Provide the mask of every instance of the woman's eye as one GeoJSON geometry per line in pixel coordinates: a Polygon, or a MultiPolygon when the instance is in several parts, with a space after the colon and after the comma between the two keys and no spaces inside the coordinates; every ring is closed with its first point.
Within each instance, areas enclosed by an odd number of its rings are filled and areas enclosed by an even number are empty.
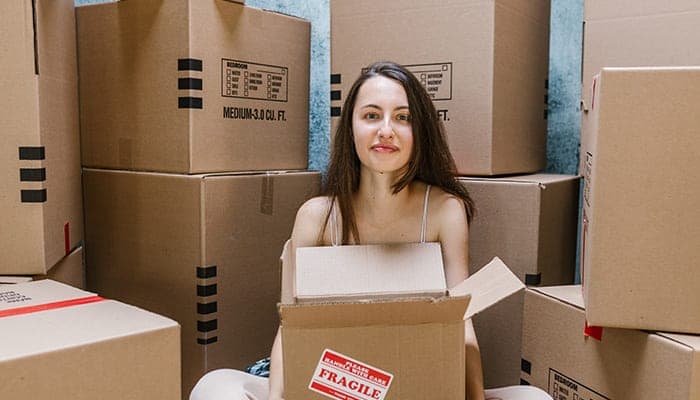
{"type": "Polygon", "coordinates": [[[400,114],[396,116],[397,120],[404,122],[410,122],[411,120],[411,118],[409,114],[400,114]]]}
{"type": "Polygon", "coordinates": [[[374,112],[369,112],[365,114],[365,118],[369,120],[374,120],[379,119],[379,114],[374,112]]]}

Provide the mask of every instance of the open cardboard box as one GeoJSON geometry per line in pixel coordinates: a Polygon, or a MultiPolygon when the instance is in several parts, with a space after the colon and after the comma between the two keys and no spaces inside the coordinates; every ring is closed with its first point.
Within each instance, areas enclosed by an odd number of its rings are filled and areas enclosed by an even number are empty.
{"type": "Polygon", "coordinates": [[[497,257],[477,273],[448,291],[444,287],[444,273],[439,243],[419,244],[324,247],[299,248],[293,256],[288,241],[282,256],[282,300],[279,306],[282,330],[285,399],[416,399],[437,398],[447,400],[465,398],[465,366],[464,321],[525,286],[497,257]],[[297,271],[306,271],[309,265],[318,264],[319,260],[333,260],[323,275],[305,274],[305,285],[317,288],[323,287],[324,282],[342,282],[340,294],[329,292],[327,298],[317,294],[313,299],[305,298],[305,289],[296,283],[297,271]],[[357,295],[367,281],[362,272],[380,271],[380,275],[393,269],[395,279],[378,279],[372,294],[357,295]],[[443,290],[437,292],[429,284],[421,289],[421,282],[434,282],[438,278],[442,279],[443,290]],[[418,288],[413,293],[397,290],[401,286],[418,288]],[[413,261],[401,264],[402,270],[397,274],[397,259],[413,261]],[[300,302],[296,297],[297,289],[302,289],[300,302]],[[419,274],[413,274],[419,265],[423,271],[419,274]]]}

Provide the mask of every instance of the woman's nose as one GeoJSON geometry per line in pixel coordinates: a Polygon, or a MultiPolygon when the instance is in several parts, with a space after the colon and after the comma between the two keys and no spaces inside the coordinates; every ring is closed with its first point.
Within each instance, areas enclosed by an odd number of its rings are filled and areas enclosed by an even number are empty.
{"type": "Polygon", "coordinates": [[[394,131],[390,120],[386,119],[385,119],[380,126],[378,130],[378,133],[381,138],[390,138],[394,136],[394,131]]]}

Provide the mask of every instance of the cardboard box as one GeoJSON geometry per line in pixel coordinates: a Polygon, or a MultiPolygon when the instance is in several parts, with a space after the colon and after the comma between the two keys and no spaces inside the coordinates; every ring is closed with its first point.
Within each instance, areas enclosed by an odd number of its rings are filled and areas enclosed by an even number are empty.
{"type": "Polygon", "coordinates": [[[601,341],[583,335],[585,319],[580,285],[526,289],[525,298],[525,319],[523,341],[522,379],[547,391],[553,398],[564,400],[585,399],[596,400],[619,399],[652,400],[662,399],[695,400],[700,399],[700,336],[674,334],[624,329],[604,328],[601,341]]]}
{"type": "Polygon", "coordinates": [[[73,251],[48,271],[48,273],[43,275],[23,276],[18,275],[12,276],[0,276],[0,284],[7,284],[14,283],[29,282],[34,280],[49,279],[81,289],[85,289],[86,283],[86,278],[84,261],[83,256],[83,247],[81,246],[73,251]]]}
{"type": "Polygon", "coordinates": [[[196,173],[307,168],[308,158],[310,25],[307,21],[222,0],[164,0],[160,1],[121,1],[77,7],[80,78],[82,161],[84,166],[119,169],[196,173]]]}
{"type": "Polygon", "coordinates": [[[410,244],[374,245],[299,248],[297,252],[297,266],[294,284],[294,297],[296,302],[349,300],[412,297],[420,296],[437,298],[445,296],[447,292],[446,279],[441,257],[441,248],[439,243],[414,243],[410,244]],[[401,265],[401,273],[397,274],[396,265],[401,265]],[[358,265],[357,259],[368,260],[358,265]],[[426,263],[437,259],[441,262],[426,263]],[[344,275],[343,279],[336,278],[344,275]]]}
{"type": "Polygon", "coordinates": [[[0,84],[3,94],[0,104],[0,120],[3,126],[0,141],[0,250],[3,260],[0,264],[0,274],[13,275],[43,274],[79,244],[83,235],[83,222],[80,183],[80,167],[74,5],[72,0],[39,0],[35,1],[7,0],[0,5],[0,71],[0,84]]]}
{"type": "MultiPolygon", "coordinates": [[[[545,174],[534,174],[501,178],[459,178],[463,186],[468,190],[476,205],[476,214],[470,225],[470,273],[475,273],[483,265],[495,256],[499,256],[524,283],[535,286],[573,284],[575,271],[580,180],[578,176],[545,174]]],[[[518,293],[474,317],[474,326],[480,347],[486,387],[500,387],[519,384],[520,375],[521,340],[523,311],[523,293],[518,293]]]]}
{"type": "Polygon", "coordinates": [[[182,324],[183,396],[188,396],[195,383],[205,372],[218,368],[241,368],[269,354],[278,326],[277,304],[280,289],[279,258],[284,243],[290,236],[296,212],[300,205],[319,190],[320,173],[307,171],[278,173],[186,175],[84,169],[88,287],[106,295],[168,316],[182,324]]]}
{"type": "Polygon", "coordinates": [[[150,400],[154,399],[175,400],[180,399],[180,328],[176,322],[144,310],[49,280],[0,286],[0,330],[2,337],[0,344],[0,382],[3,398],[14,399],[59,400],[117,399],[150,400]]]}
{"type": "Polygon", "coordinates": [[[604,67],[681,66],[700,65],[700,3],[692,0],[678,0],[667,2],[662,2],[651,0],[638,1],[632,0],[613,1],[599,0],[585,0],[584,5],[584,28],[582,77],[583,81],[583,109],[587,111],[590,107],[593,77],[604,67]]]}
{"type": "Polygon", "coordinates": [[[331,0],[331,124],[334,131],[347,92],[363,68],[376,61],[391,60],[406,66],[422,81],[432,98],[446,129],[449,144],[461,175],[489,175],[532,172],[544,169],[546,158],[546,83],[548,67],[550,2],[546,0],[520,1],[488,0],[484,1],[392,0],[379,2],[368,0],[357,1],[331,0]]]}
{"type": "MultiPolygon", "coordinates": [[[[336,253],[337,265],[357,265],[359,271],[369,271],[366,266],[382,262],[392,263],[384,267],[400,267],[387,257],[373,256],[358,245],[349,250],[337,252],[338,247],[297,249],[296,266],[290,251],[286,248],[283,258],[283,285],[282,302],[279,306],[282,330],[285,398],[322,399],[327,398],[388,399],[422,399],[431,398],[463,400],[465,395],[465,365],[464,320],[520,289],[524,286],[499,259],[494,260],[491,265],[450,290],[448,295],[436,298],[422,296],[421,290],[412,298],[355,299],[331,302],[321,299],[313,303],[299,303],[289,296],[297,267],[312,256],[321,253],[336,253]],[[368,253],[371,257],[357,257],[368,253]],[[312,253],[301,257],[304,251],[312,253]]],[[[433,251],[434,245],[419,244],[409,251],[421,259],[428,270],[442,268],[442,255],[433,251]]],[[[331,280],[347,279],[347,271],[340,267],[334,276],[327,276],[331,280]]],[[[391,282],[385,282],[389,291],[396,286],[391,282]]],[[[335,293],[329,293],[329,298],[336,299],[335,293]]]]}
{"type": "Polygon", "coordinates": [[[700,258],[700,227],[700,212],[693,199],[700,194],[700,137],[698,133],[700,118],[694,106],[700,102],[700,67],[692,68],[604,68],[598,78],[591,116],[593,124],[581,153],[585,163],[581,244],[583,293],[588,321],[593,325],[694,333],[700,333],[700,278],[693,260],[700,258]]]}
{"type": "Polygon", "coordinates": [[[41,276],[36,276],[35,279],[51,279],[81,289],[85,289],[86,285],[86,276],[83,247],[81,246],[73,251],[56,265],[48,271],[47,275],[41,276]]]}

